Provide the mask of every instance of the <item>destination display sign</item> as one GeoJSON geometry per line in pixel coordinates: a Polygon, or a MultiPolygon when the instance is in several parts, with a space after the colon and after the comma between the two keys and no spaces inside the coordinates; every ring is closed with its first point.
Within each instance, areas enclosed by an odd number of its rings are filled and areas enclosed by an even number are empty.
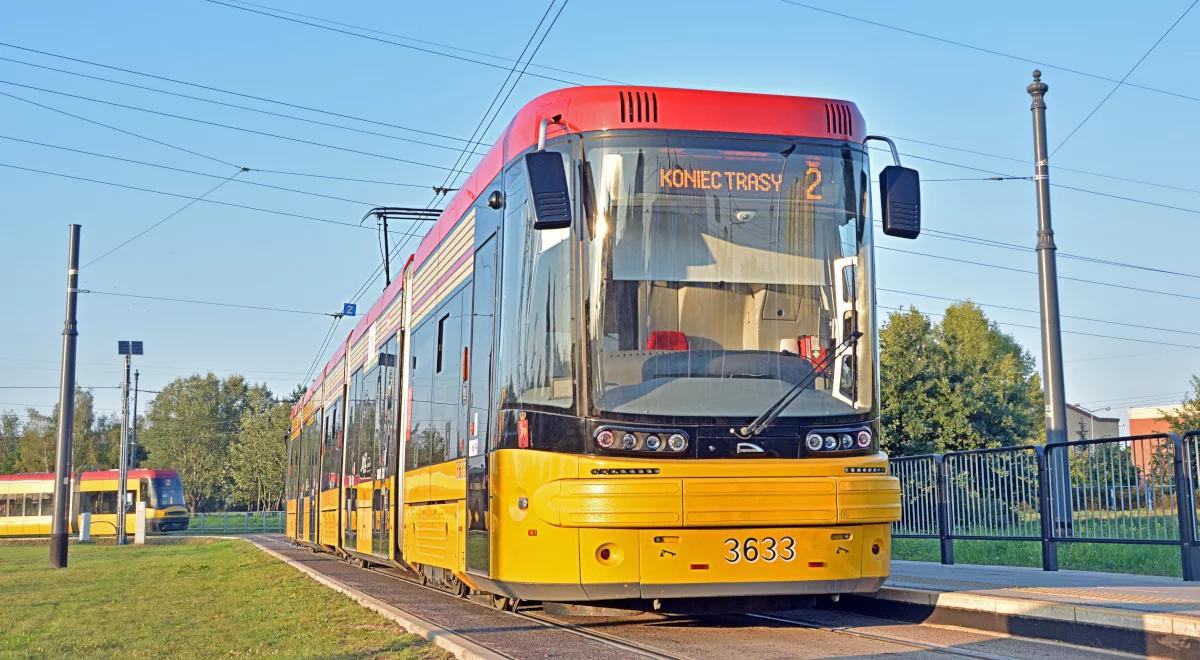
{"type": "MultiPolygon", "coordinates": [[[[784,179],[784,172],[759,172],[736,169],[674,168],[658,168],[658,182],[660,190],[688,190],[725,191],[737,193],[779,193],[784,179]]],[[[806,200],[819,200],[823,198],[821,191],[822,174],[818,162],[810,160],[805,163],[807,167],[802,177],[806,200]]]]}

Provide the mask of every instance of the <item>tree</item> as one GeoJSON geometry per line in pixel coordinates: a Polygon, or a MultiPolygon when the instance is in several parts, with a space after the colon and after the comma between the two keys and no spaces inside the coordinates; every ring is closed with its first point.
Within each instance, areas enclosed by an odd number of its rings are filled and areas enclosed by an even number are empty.
{"type": "Polygon", "coordinates": [[[1165,414],[1164,418],[1170,425],[1172,431],[1181,434],[1195,430],[1200,430],[1200,376],[1193,376],[1191,380],[1192,392],[1190,396],[1185,398],[1177,412],[1165,414]]]}
{"type": "Polygon", "coordinates": [[[20,419],[14,412],[6,411],[0,414],[0,474],[15,472],[19,443],[21,435],[21,426],[20,419]]]}
{"type": "Polygon", "coordinates": [[[40,413],[34,409],[27,409],[27,418],[18,441],[17,455],[14,468],[18,472],[51,472],[55,466],[56,438],[56,425],[54,418],[40,413]]]}
{"type": "Polygon", "coordinates": [[[231,495],[236,503],[258,510],[276,509],[281,505],[284,477],[287,462],[286,445],[290,416],[290,405],[284,401],[273,405],[265,411],[249,410],[242,416],[240,432],[230,448],[231,495]]]}
{"type": "Polygon", "coordinates": [[[263,385],[248,385],[243,377],[235,374],[223,380],[210,373],[204,376],[196,375],[177,379],[167,384],[149,405],[140,439],[147,452],[146,467],[174,468],[180,473],[189,506],[194,513],[205,503],[221,501],[228,493],[230,480],[229,451],[234,438],[238,435],[243,417],[248,412],[263,412],[271,405],[271,392],[263,385]]]}
{"type": "Polygon", "coordinates": [[[891,314],[880,331],[881,353],[881,425],[884,448],[893,454],[906,455],[1023,444],[1039,440],[1044,422],[1041,386],[1032,358],[1012,337],[1000,331],[975,304],[967,302],[949,306],[940,324],[934,324],[915,308],[891,314]]]}

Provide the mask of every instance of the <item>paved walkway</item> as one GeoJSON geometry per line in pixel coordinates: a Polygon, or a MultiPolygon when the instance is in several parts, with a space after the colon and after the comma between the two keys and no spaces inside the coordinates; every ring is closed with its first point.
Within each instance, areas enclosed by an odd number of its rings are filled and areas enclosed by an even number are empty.
{"type": "Polygon", "coordinates": [[[1092,606],[1151,613],[1170,613],[1182,616],[1200,618],[1200,582],[1187,582],[1174,578],[1066,570],[1051,572],[1033,568],[960,565],[945,566],[937,563],[906,561],[892,561],[892,576],[887,583],[888,587],[907,588],[1092,606]]]}
{"type": "Polygon", "coordinates": [[[1082,624],[1090,628],[1138,632],[1148,637],[1177,638],[1172,644],[1184,641],[1193,650],[1200,652],[1200,584],[1173,578],[1065,570],[1052,572],[1031,568],[961,565],[906,561],[892,561],[892,576],[878,595],[881,601],[926,608],[931,612],[975,613],[999,619],[1082,624]]]}

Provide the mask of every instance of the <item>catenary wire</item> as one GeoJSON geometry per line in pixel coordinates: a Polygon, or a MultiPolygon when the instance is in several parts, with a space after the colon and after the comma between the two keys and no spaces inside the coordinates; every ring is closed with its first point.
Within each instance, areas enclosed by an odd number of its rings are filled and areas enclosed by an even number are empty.
{"type": "Polygon", "coordinates": [[[137,133],[78,115],[16,95],[6,92],[0,91],[0,95],[47,110],[77,119],[91,124],[96,125],[163,146],[212,161],[231,167],[237,168],[241,166],[222,159],[137,133]]]}
{"type": "Polygon", "coordinates": [[[1200,0],[1194,0],[1171,24],[1158,38],[1151,46],[1108,92],[1067,135],[1050,153],[1050,157],[1054,156],[1104,105],[1148,57],[1165,39],[1196,5],[1200,0]]]}
{"type": "Polygon", "coordinates": [[[236,91],[184,80],[106,64],[91,60],[78,58],[4,42],[0,42],[0,46],[106,69],[195,88],[283,106],[362,122],[462,142],[466,142],[464,138],[427,130],[410,127],[344,113],[236,91]]]}
{"type": "MultiPolygon", "coordinates": [[[[1034,314],[1041,314],[1040,310],[993,303],[985,303],[970,299],[963,299],[924,293],[881,287],[877,287],[877,291],[918,297],[955,303],[969,303],[984,307],[1034,314]]],[[[1075,315],[1065,314],[1060,314],[1061,318],[1079,320],[1097,323],[1164,332],[1200,336],[1200,331],[1194,331],[1154,326],[1075,315]]]]}
{"type": "Polygon", "coordinates": [[[198,202],[203,201],[206,197],[234,179],[247,170],[243,168],[219,182],[197,197],[188,200],[184,204],[153,223],[82,265],[81,268],[88,268],[101,260],[140,238],[178,215],[198,202]]]}
{"type": "Polygon", "coordinates": [[[264,306],[189,299],[170,297],[123,293],[119,292],[79,289],[77,293],[130,298],[169,302],[215,306],[263,311],[321,316],[340,317],[341,313],[331,313],[264,306]]]}
{"type": "MultiPolygon", "coordinates": [[[[293,23],[382,43],[480,65],[497,69],[507,69],[507,66],[446,53],[352,31],[259,10],[247,7],[230,4],[216,0],[201,0],[208,3],[293,23]]],[[[579,85],[578,81],[532,72],[531,76],[571,85],[579,85]]]]}
{"type": "Polygon", "coordinates": [[[143,192],[184,199],[195,199],[204,203],[230,207],[289,217],[303,220],[344,226],[373,231],[371,227],[362,227],[354,223],[272,209],[215,200],[142,187],[39,169],[26,167],[0,162],[0,166],[16,170],[58,177],[143,192]]]}
{"type": "MultiPolygon", "coordinates": [[[[1036,271],[947,256],[907,250],[885,246],[876,246],[876,249],[972,265],[1019,273],[1037,275],[1036,271]]],[[[1074,277],[1059,275],[1058,280],[1063,281],[1071,281],[1107,287],[1134,291],[1144,293],[1149,293],[1191,300],[1200,300],[1200,296],[1181,293],[1164,291],[1074,277]]]]}
{"type": "MultiPolygon", "coordinates": [[[[30,85],[0,79],[0,84],[8,85],[111,106],[161,116],[277,139],[372,157],[424,167],[446,170],[451,168],[429,163],[382,154],[285,135],[216,122],[174,113],[165,112],[117,102],[30,85]]],[[[0,93],[5,95],[20,98],[3,92],[0,93]]],[[[224,163],[231,166],[235,165],[224,163]]]]}
{"type": "MultiPolygon", "coordinates": [[[[150,162],[113,155],[4,135],[0,135],[0,139],[13,141],[46,148],[59,150],[155,168],[209,178],[224,179],[228,178],[219,175],[176,167],[164,164],[150,162]]],[[[233,179],[233,183],[258,187],[346,202],[374,207],[382,205],[378,203],[358,200],[257,182],[233,179]]],[[[393,184],[397,185],[410,185],[427,189],[431,186],[412,184],[393,184]]],[[[245,167],[242,171],[257,172],[264,171],[245,167]]]]}
{"type": "MultiPolygon", "coordinates": [[[[779,0],[787,4],[841,18],[942,43],[989,54],[1025,63],[1038,65],[1044,68],[1057,70],[1099,80],[1116,83],[1119,79],[1074,68],[1047,62],[950,39],[852,15],[842,13],[794,0],[779,0]]],[[[1161,94],[1200,103],[1200,97],[1149,86],[1126,82],[1124,86],[1161,94]]]]}
{"type": "MultiPolygon", "coordinates": [[[[230,108],[332,128],[405,142],[456,152],[460,149],[454,146],[446,145],[364,129],[277,112],[156,88],[48,66],[0,56],[0,61],[9,62],[117,85],[230,108]]],[[[482,155],[477,152],[473,152],[474,155],[482,155]]]]}
{"type": "MultiPolygon", "coordinates": [[[[466,53],[483,56],[505,61],[512,62],[512,58],[485,52],[472,50],[408,36],[336,21],[329,19],[250,2],[243,0],[228,0],[237,4],[251,6],[266,10],[322,22],[375,34],[398,38],[466,53]]],[[[579,76],[616,84],[628,84],[622,81],[591,74],[545,65],[533,65],[539,68],[566,74],[579,76]]]]}
{"type": "MultiPolygon", "coordinates": [[[[1064,334],[1068,334],[1098,338],[1150,344],[1193,350],[1200,350],[1200,345],[1192,345],[1138,338],[1117,336],[1070,330],[1060,330],[1064,334]]],[[[902,313],[911,311],[929,317],[935,316],[940,317],[946,316],[942,314],[929,312],[922,312],[910,306],[909,308],[877,305],[878,308],[902,313]]],[[[996,321],[997,325],[1027,329],[1040,330],[1042,326],[996,321]]]]}

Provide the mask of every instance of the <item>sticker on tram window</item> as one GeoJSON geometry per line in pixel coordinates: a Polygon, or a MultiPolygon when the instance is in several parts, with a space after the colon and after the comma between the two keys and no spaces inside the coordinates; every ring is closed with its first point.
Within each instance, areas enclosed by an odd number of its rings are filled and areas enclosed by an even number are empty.
{"type": "Polygon", "coordinates": [[[787,562],[794,560],[796,555],[794,538],[789,536],[777,537],[766,536],[761,538],[755,537],[748,537],[743,539],[729,538],[724,541],[726,552],[723,558],[727,562],[733,564],[739,563],[772,562],[777,560],[787,562]]]}

